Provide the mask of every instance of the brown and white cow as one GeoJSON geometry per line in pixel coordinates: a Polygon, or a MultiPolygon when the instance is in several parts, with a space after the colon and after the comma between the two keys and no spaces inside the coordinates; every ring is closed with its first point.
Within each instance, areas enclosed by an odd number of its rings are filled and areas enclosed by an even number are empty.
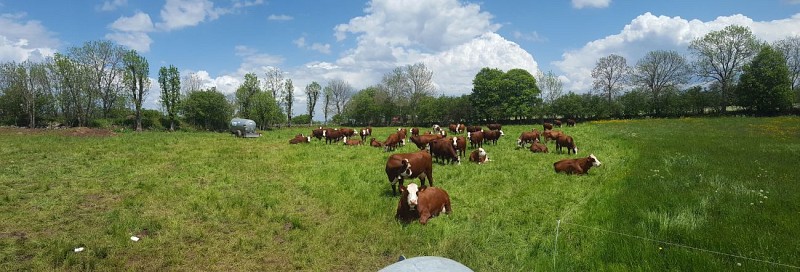
{"type": "Polygon", "coordinates": [[[419,217],[420,224],[424,225],[428,222],[430,218],[437,216],[441,213],[451,214],[452,210],[449,194],[444,190],[437,187],[428,187],[424,186],[418,187],[415,183],[411,183],[407,186],[400,186],[401,196],[398,205],[395,217],[402,222],[407,224],[419,217]]]}
{"type": "Polygon", "coordinates": [[[399,133],[394,133],[390,135],[389,135],[385,141],[381,144],[386,152],[394,150],[402,143],[401,136],[399,133]]]}
{"type": "Polygon", "coordinates": [[[547,130],[551,130],[553,129],[553,125],[550,123],[545,122],[544,124],[543,122],[543,127],[545,131],[547,130]]]}
{"type": "Polygon", "coordinates": [[[454,136],[456,137],[452,137],[448,138],[448,141],[450,141],[460,156],[465,156],[466,146],[466,138],[461,136],[454,136]]]}
{"type": "Polygon", "coordinates": [[[576,125],[576,121],[573,119],[567,119],[567,126],[570,127],[574,127],[576,125]]]}
{"type": "Polygon", "coordinates": [[[432,155],[426,151],[419,151],[412,153],[403,153],[391,155],[387,160],[385,170],[393,191],[393,195],[396,195],[396,183],[399,183],[402,188],[404,179],[408,179],[419,178],[421,185],[425,185],[425,181],[427,178],[429,186],[433,186],[432,165],[432,155]]]}
{"type": "Polygon", "coordinates": [[[553,125],[555,126],[553,127],[557,127],[561,128],[562,126],[562,121],[558,120],[554,120],[553,125]]]}
{"type": "Polygon", "coordinates": [[[439,134],[432,134],[430,135],[424,135],[414,136],[410,137],[411,142],[415,144],[419,149],[425,149],[428,143],[432,141],[440,139],[445,137],[439,134]]]}
{"type": "Polygon", "coordinates": [[[449,127],[450,132],[453,133],[458,134],[464,131],[465,128],[463,124],[450,124],[449,127]]]}
{"type": "Polygon", "coordinates": [[[357,139],[348,139],[346,135],[343,139],[344,145],[351,146],[363,145],[361,144],[363,143],[361,140],[357,139]]]}
{"type": "Polygon", "coordinates": [[[359,130],[359,136],[361,137],[361,141],[364,142],[365,142],[367,137],[372,135],[372,129],[371,127],[367,127],[359,130]]]}
{"type": "Polygon", "coordinates": [[[550,140],[557,140],[561,135],[565,135],[562,133],[564,132],[551,130],[547,130],[543,132],[543,135],[545,143],[546,143],[550,140]]]}
{"type": "Polygon", "coordinates": [[[489,130],[501,130],[502,126],[501,124],[494,123],[492,124],[488,124],[487,126],[489,130]]]}
{"type": "Polygon", "coordinates": [[[567,159],[561,160],[553,164],[554,166],[555,172],[559,173],[576,174],[580,175],[587,174],[590,168],[594,166],[601,166],[602,163],[592,154],[590,154],[589,157],[584,158],[572,159],[567,159]]]}
{"type": "Polygon", "coordinates": [[[517,144],[518,148],[524,148],[526,144],[534,143],[535,141],[539,141],[540,137],[538,130],[534,129],[534,130],[529,132],[527,131],[522,132],[517,141],[517,144]]]}
{"type": "Polygon", "coordinates": [[[289,141],[289,145],[290,144],[309,143],[311,140],[311,136],[304,136],[303,134],[299,134],[289,141]]]}
{"type": "Polygon", "coordinates": [[[419,128],[415,127],[411,129],[411,133],[412,137],[414,136],[418,136],[419,134],[419,128]]]}
{"type": "Polygon", "coordinates": [[[480,164],[484,163],[489,160],[487,152],[482,148],[478,148],[478,149],[471,152],[469,159],[471,161],[480,164]]]}
{"type": "Polygon", "coordinates": [[[504,136],[504,132],[501,130],[489,130],[483,132],[484,141],[489,142],[493,142],[491,143],[495,145],[497,144],[497,140],[502,136],[504,136]]]}
{"type": "Polygon", "coordinates": [[[327,130],[326,129],[322,127],[320,127],[317,129],[312,130],[312,137],[314,137],[320,140],[323,138],[324,138],[323,131],[327,130]]]}
{"type": "Polygon", "coordinates": [[[343,136],[351,137],[355,135],[355,130],[351,128],[339,128],[339,131],[341,131],[343,136]]]}
{"type": "Polygon", "coordinates": [[[470,142],[472,148],[476,147],[482,147],[482,145],[484,141],[484,131],[476,131],[474,132],[468,132],[467,134],[467,138],[470,142]]]}
{"type": "Polygon", "coordinates": [[[548,153],[548,149],[547,146],[541,143],[537,140],[530,146],[530,151],[532,151],[534,153],[548,153]]]}
{"type": "Polygon", "coordinates": [[[429,142],[427,148],[431,153],[434,158],[443,162],[455,162],[460,165],[460,159],[452,141],[448,139],[442,138],[429,142]]]}
{"type": "Polygon", "coordinates": [[[441,127],[437,124],[434,124],[432,127],[432,131],[437,134],[438,134],[442,131],[441,127]]]}
{"type": "Polygon", "coordinates": [[[482,131],[482,130],[481,126],[467,126],[466,129],[467,132],[471,132],[482,131]]]}
{"type": "Polygon", "coordinates": [[[404,128],[398,128],[397,133],[400,137],[401,140],[400,145],[400,146],[404,146],[406,143],[407,134],[408,130],[404,128]]]}
{"type": "Polygon", "coordinates": [[[375,139],[376,138],[371,138],[370,142],[370,146],[375,147],[383,147],[383,144],[375,139]]]}
{"type": "Polygon", "coordinates": [[[561,134],[556,140],[556,148],[560,154],[561,152],[562,154],[562,148],[565,147],[567,148],[568,154],[573,153],[573,154],[577,154],[578,149],[576,146],[572,137],[564,134],[561,134]]]}
{"type": "Polygon", "coordinates": [[[337,142],[344,136],[342,132],[343,131],[341,131],[337,129],[331,129],[329,128],[323,131],[323,136],[326,140],[326,144],[337,142]]]}

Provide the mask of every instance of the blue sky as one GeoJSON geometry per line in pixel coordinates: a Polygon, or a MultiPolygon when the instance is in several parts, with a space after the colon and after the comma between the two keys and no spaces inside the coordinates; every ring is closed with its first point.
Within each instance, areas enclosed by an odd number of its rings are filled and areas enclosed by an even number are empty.
{"type": "MultiPolygon", "coordinates": [[[[153,1],[118,0],[86,1],[0,1],[0,61],[35,60],[93,40],[109,39],[127,47],[137,49],[151,64],[151,77],[156,78],[159,66],[176,65],[182,74],[195,73],[203,79],[206,86],[215,86],[223,92],[232,93],[248,72],[255,72],[262,80],[267,67],[278,67],[294,82],[297,100],[295,114],[303,114],[305,101],[302,89],[313,80],[323,84],[332,79],[344,79],[357,89],[377,84],[384,73],[397,66],[423,62],[433,71],[438,94],[459,95],[470,92],[472,79],[481,67],[524,68],[531,72],[552,71],[561,77],[566,91],[587,92],[591,85],[590,72],[598,58],[614,53],[626,57],[630,66],[648,51],[662,49],[684,52],[691,40],[731,24],[748,25],[760,39],[771,41],[800,34],[800,0],[677,0],[673,1],[627,0],[501,1],[470,2],[454,0],[355,1],[179,0],[153,1]]],[[[154,83],[146,105],[157,108],[158,86],[154,83]]]]}

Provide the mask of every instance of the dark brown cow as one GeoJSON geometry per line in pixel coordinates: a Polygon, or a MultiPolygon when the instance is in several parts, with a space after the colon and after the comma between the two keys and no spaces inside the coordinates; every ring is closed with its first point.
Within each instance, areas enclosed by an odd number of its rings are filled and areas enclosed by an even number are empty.
{"type": "Polygon", "coordinates": [[[362,145],[363,142],[361,140],[357,139],[349,139],[345,136],[343,139],[344,145],[351,146],[362,145]]]}
{"type": "Polygon", "coordinates": [[[485,131],[483,132],[484,136],[484,141],[488,142],[491,141],[493,145],[497,145],[497,141],[501,136],[505,136],[502,130],[488,130],[490,131],[485,131]]]}
{"type": "Polygon", "coordinates": [[[545,139],[545,143],[546,143],[550,140],[557,140],[559,136],[564,135],[564,134],[560,131],[547,130],[543,132],[543,136],[545,139]]]}
{"type": "Polygon", "coordinates": [[[459,133],[463,132],[465,128],[463,124],[450,124],[449,127],[450,132],[453,133],[459,134],[459,133]]]}
{"type": "Polygon", "coordinates": [[[324,136],[326,140],[326,144],[337,142],[344,136],[342,132],[340,130],[327,128],[324,132],[323,130],[323,136],[324,136]]]}
{"type": "Polygon", "coordinates": [[[501,130],[502,126],[500,124],[494,123],[492,124],[488,124],[487,126],[489,130],[501,130]]]}
{"type": "Polygon", "coordinates": [[[311,138],[311,136],[307,136],[307,137],[302,134],[299,134],[289,141],[289,144],[308,143],[310,142],[311,138]]]}
{"type": "Polygon", "coordinates": [[[448,138],[448,142],[449,140],[453,145],[457,152],[458,151],[460,156],[465,156],[466,146],[466,139],[465,137],[455,136],[456,137],[452,137],[448,138]]]}
{"type": "Polygon", "coordinates": [[[455,162],[460,165],[460,159],[452,141],[448,139],[443,138],[432,141],[428,143],[428,148],[433,156],[436,160],[440,160],[444,163],[446,161],[451,163],[455,162]]]}
{"type": "Polygon", "coordinates": [[[361,137],[361,141],[363,142],[367,140],[366,139],[367,137],[372,135],[372,129],[371,127],[367,127],[359,130],[359,136],[361,137]]]}
{"type": "Polygon", "coordinates": [[[477,131],[475,132],[468,132],[467,137],[470,142],[472,148],[477,147],[482,147],[482,145],[484,141],[484,132],[482,131],[477,131]]]}
{"type": "Polygon", "coordinates": [[[396,195],[396,183],[399,183],[402,188],[404,179],[408,179],[419,178],[422,186],[425,184],[425,180],[427,179],[430,186],[433,186],[432,165],[432,156],[426,151],[420,151],[412,153],[392,154],[387,160],[385,171],[393,191],[393,195],[396,195]]]}
{"type": "Polygon", "coordinates": [[[526,131],[522,132],[520,136],[517,141],[517,146],[520,148],[524,148],[526,144],[534,143],[534,142],[539,140],[540,136],[538,131],[534,129],[533,131],[528,132],[526,131]]]}
{"type": "Polygon", "coordinates": [[[567,126],[570,127],[574,127],[576,125],[576,121],[573,119],[567,119],[567,126]]]}
{"type": "Polygon", "coordinates": [[[413,136],[409,139],[420,149],[425,149],[427,145],[429,142],[443,138],[445,136],[443,136],[439,134],[434,134],[430,135],[423,135],[413,136]]]}
{"type": "Polygon", "coordinates": [[[562,126],[562,121],[558,120],[554,120],[553,125],[558,127],[561,128],[562,126]]]}
{"type": "Polygon", "coordinates": [[[388,152],[389,151],[395,150],[401,142],[401,135],[398,133],[393,133],[388,137],[386,141],[384,141],[382,145],[384,146],[384,151],[388,152]]]}
{"type": "Polygon", "coordinates": [[[567,159],[561,160],[553,164],[554,168],[557,173],[577,174],[580,175],[587,174],[590,168],[594,166],[600,166],[602,163],[592,154],[590,154],[589,157],[576,159],[567,159]]]}
{"type": "Polygon", "coordinates": [[[553,129],[553,125],[550,123],[545,122],[544,124],[543,122],[543,127],[545,131],[547,130],[551,130],[553,129]]]}
{"type": "Polygon", "coordinates": [[[371,138],[370,142],[370,146],[375,147],[382,147],[383,145],[382,143],[378,141],[374,138],[371,138]]]}
{"type": "Polygon", "coordinates": [[[548,153],[548,147],[538,141],[535,141],[530,147],[530,151],[531,151],[535,153],[548,153]]]}
{"type": "Polygon", "coordinates": [[[411,133],[412,137],[414,136],[418,136],[419,134],[419,129],[415,127],[411,129],[411,133]]]}
{"type": "Polygon", "coordinates": [[[560,154],[561,152],[562,154],[562,148],[565,147],[567,148],[568,154],[573,153],[573,154],[577,154],[578,149],[576,146],[572,137],[567,135],[561,134],[556,140],[556,148],[560,154]]]}
{"type": "Polygon", "coordinates": [[[323,138],[324,138],[323,131],[327,130],[326,129],[322,127],[320,127],[317,129],[312,130],[312,136],[320,140],[323,138]]]}
{"type": "Polygon", "coordinates": [[[482,130],[481,126],[467,126],[466,128],[467,132],[473,132],[480,131],[482,130]]]}
{"type": "Polygon", "coordinates": [[[351,137],[355,135],[355,130],[351,128],[339,128],[339,131],[341,131],[343,136],[351,137]]]}
{"type": "Polygon", "coordinates": [[[449,214],[452,212],[451,203],[449,195],[445,190],[435,187],[428,187],[424,186],[418,187],[415,183],[411,183],[407,186],[400,186],[401,196],[398,205],[395,218],[406,224],[419,217],[420,224],[425,225],[430,218],[437,216],[442,212],[449,214]]]}
{"type": "Polygon", "coordinates": [[[482,148],[478,148],[478,149],[471,152],[469,159],[470,161],[475,162],[479,164],[486,163],[484,162],[489,161],[488,155],[484,149],[482,148]]]}

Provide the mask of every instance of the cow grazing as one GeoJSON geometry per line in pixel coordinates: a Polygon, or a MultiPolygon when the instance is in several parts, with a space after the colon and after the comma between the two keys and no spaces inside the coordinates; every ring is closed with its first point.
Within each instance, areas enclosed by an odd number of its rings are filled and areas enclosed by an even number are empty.
{"type": "Polygon", "coordinates": [[[539,133],[538,131],[534,129],[533,131],[527,132],[528,131],[522,132],[517,141],[517,144],[518,148],[524,148],[526,144],[534,143],[535,141],[539,141],[540,137],[539,133]]]}
{"type": "Polygon", "coordinates": [[[387,160],[385,171],[393,191],[393,195],[396,195],[396,183],[399,183],[402,188],[404,179],[408,179],[419,178],[421,185],[425,185],[425,180],[427,179],[430,186],[433,186],[432,165],[432,156],[426,151],[420,151],[412,153],[392,154],[387,160]]]}
{"type": "Polygon", "coordinates": [[[341,131],[343,136],[351,137],[355,135],[355,130],[351,128],[339,128],[339,131],[341,131]]]}
{"type": "Polygon", "coordinates": [[[367,137],[372,135],[372,128],[370,127],[366,127],[368,128],[363,128],[359,130],[359,136],[361,137],[361,141],[363,142],[367,140],[366,139],[367,137]]]}
{"type": "Polygon", "coordinates": [[[362,145],[363,142],[361,140],[357,139],[349,139],[349,141],[346,135],[343,139],[344,145],[351,146],[362,145]]]}
{"type": "Polygon", "coordinates": [[[389,151],[395,150],[401,142],[401,135],[398,133],[394,133],[390,135],[389,135],[386,140],[382,143],[383,148],[384,146],[384,151],[388,152],[389,151]]]}
{"type": "Polygon", "coordinates": [[[469,132],[467,133],[467,137],[470,142],[472,148],[476,147],[482,147],[482,145],[484,141],[484,132],[482,131],[478,131],[474,132],[469,132]]]}
{"type": "Polygon", "coordinates": [[[562,121],[558,120],[554,120],[553,125],[558,127],[561,128],[562,126],[562,121]]]}
{"type": "Polygon", "coordinates": [[[370,142],[370,146],[375,147],[383,147],[383,144],[375,139],[376,138],[371,138],[370,142]]]}
{"type": "Polygon", "coordinates": [[[577,148],[572,137],[567,135],[561,134],[556,140],[556,148],[560,154],[561,152],[562,154],[562,148],[565,147],[567,148],[568,154],[573,153],[573,154],[577,154],[578,149],[577,148]]]}
{"type": "Polygon", "coordinates": [[[488,131],[484,131],[483,133],[484,141],[488,142],[490,141],[495,145],[497,144],[497,140],[502,136],[504,136],[504,132],[501,130],[490,130],[488,131]]]}
{"type": "Polygon", "coordinates": [[[602,163],[592,154],[585,158],[571,159],[567,159],[561,160],[553,164],[554,166],[555,172],[559,173],[576,174],[580,175],[587,174],[590,168],[594,166],[600,166],[602,163]]]}
{"type": "Polygon", "coordinates": [[[574,127],[576,125],[576,121],[573,119],[567,119],[567,126],[570,127],[574,127]]]}
{"type": "Polygon", "coordinates": [[[460,159],[452,141],[448,139],[443,138],[432,141],[428,143],[428,148],[433,156],[436,160],[440,160],[444,163],[445,162],[455,162],[460,165],[460,159]]]}
{"type": "Polygon", "coordinates": [[[479,164],[486,163],[484,162],[489,161],[488,155],[484,149],[482,148],[478,148],[478,149],[471,152],[469,159],[470,161],[475,162],[479,164]]]}
{"type": "Polygon", "coordinates": [[[412,137],[414,136],[418,136],[419,134],[419,129],[415,127],[411,129],[411,133],[412,137]]]}
{"type": "Polygon", "coordinates": [[[543,126],[544,130],[551,130],[553,129],[553,125],[550,123],[545,122],[544,124],[543,122],[543,126]]]}
{"type": "Polygon", "coordinates": [[[331,129],[329,128],[323,131],[323,136],[324,136],[326,140],[326,144],[337,142],[344,136],[342,132],[336,129],[331,129]]]}
{"type": "Polygon", "coordinates": [[[311,136],[304,136],[303,134],[299,134],[289,141],[289,145],[290,144],[309,143],[311,140],[311,136]]]}
{"type": "Polygon", "coordinates": [[[537,140],[530,146],[530,151],[532,151],[534,153],[548,153],[548,149],[547,146],[541,143],[537,140]]]}
{"type": "Polygon", "coordinates": [[[411,142],[412,142],[420,149],[425,149],[427,145],[429,142],[443,138],[445,136],[443,136],[439,134],[434,134],[430,135],[424,135],[414,136],[410,137],[411,142]]]}
{"type": "Polygon", "coordinates": [[[464,131],[465,128],[463,124],[450,124],[449,127],[450,132],[453,133],[458,134],[464,131]]]}
{"type": "Polygon", "coordinates": [[[466,146],[466,141],[465,137],[461,137],[458,136],[454,137],[448,138],[448,141],[450,141],[460,156],[465,156],[466,146]]]}
{"type": "Polygon", "coordinates": [[[502,126],[500,124],[494,123],[492,124],[488,124],[487,126],[489,130],[501,130],[502,126]]]}
{"type": "Polygon", "coordinates": [[[452,211],[449,194],[445,190],[435,187],[428,187],[424,186],[418,187],[415,183],[411,183],[407,186],[400,186],[401,194],[395,217],[402,222],[407,224],[419,217],[419,223],[425,225],[430,218],[437,216],[443,212],[449,215],[452,211]]]}
{"type": "Polygon", "coordinates": [[[327,130],[322,127],[320,127],[317,129],[312,130],[312,137],[314,137],[320,140],[323,138],[324,138],[323,131],[327,130]]]}
{"type": "Polygon", "coordinates": [[[482,128],[479,126],[467,126],[466,128],[467,132],[471,132],[482,131],[482,128]]]}
{"type": "Polygon", "coordinates": [[[560,131],[547,130],[543,132],[543,136],[545,139],[545,143],[546,143],[550,140],[557,140],[561,135],[565,135],[560,131]]]}

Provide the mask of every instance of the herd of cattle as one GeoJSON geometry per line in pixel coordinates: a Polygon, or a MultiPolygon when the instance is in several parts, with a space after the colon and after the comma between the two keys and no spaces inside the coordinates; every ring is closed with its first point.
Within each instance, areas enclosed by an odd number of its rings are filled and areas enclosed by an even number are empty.
{"type": "MultiPolygon", "coordinates": [[[[312,138],[324,139],[327,144],[341,142],[349,146],[364,145],[367,138],[371,138],[369,145],[388,152],[405,145],[408,138],[420,150],[416,152],[392,154],[387,160],[385,170],[394,195],[400,190],[401,194],[397,209],[396,218],[406,223],[418,218],[421,224],[426,224],[429,219],[443,212],[451,213],[450,197],[445,190],[433,186],[433,162],[461,164],[461,157],[465,157],[468,142],[473,150],[468,157],[469,161],[481,164],[490,160],[483,146],[484,143],[496,145],[498,140],[505,135],[500,124],[489,124],[486,130],[479,126],[466,126],[462,124],[449,124],[449,133],[458,135],[466,132],[466,136],[447,137],[448,132],[438,125],[434,125],[431,130],[421,135],[418,127],[411,128],[411,136],[407,138],[407,129],[401,127],[381,142],[372,137],[372,127],[366,127],[357,131],[351,128],[318,128],[313,130],[310,136],[299,134],[289,141],[290,144],[309,143],[312,138]],[[420,187],[413,183],[403,186],[404,179],[420,179],[420,187]],[[424,186],[427,179],[429,186],[424,186]],[[360,139],[356,139],[356,133],[360,139]]],[[[559,119],[551,123],[543,123],[543,131],[534,130],[522,132],[517,141],[517,148],[525,148],[527,144],[533,153],[548,153],[547,142],[554,141],[556,149],[561,154],[566,147],[568,154],[577,154],[578,149],[573,137],[552,128],[563,126],[559,119]]],[[[581,175],[587,173],[592,166],[600,166],[601,162],[591,153],[588,157],[575,159],[564,159],[553,163],[554,170],[558,173],[576,174],[581,175]]],[[[566,122],[567,126],[575,126],[575,121],[569,118],[566,122]]]]}

